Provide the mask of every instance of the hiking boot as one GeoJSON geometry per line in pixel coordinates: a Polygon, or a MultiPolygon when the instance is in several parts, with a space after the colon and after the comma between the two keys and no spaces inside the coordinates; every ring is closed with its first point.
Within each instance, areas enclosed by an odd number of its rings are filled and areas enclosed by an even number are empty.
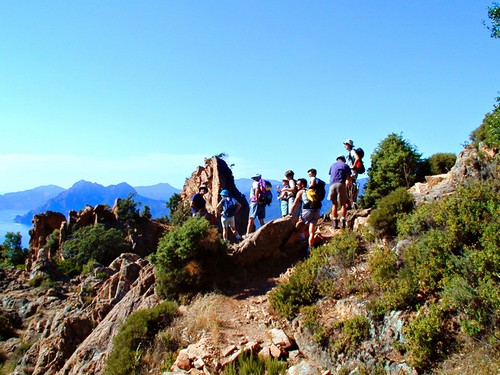
{"type": "Polygon", "coordinates": [[[345,229],[347,227],[347,223],[345,218],[343,218],[342,217],[341,222],[342,229],[345,229]]]}
{"type": "Polygon", "coordinates": [[[333,222],[332,226],[334,230],[335,229],[340,229],[339,227],[339,223],[338,219],[334,219],[333,222]]]}

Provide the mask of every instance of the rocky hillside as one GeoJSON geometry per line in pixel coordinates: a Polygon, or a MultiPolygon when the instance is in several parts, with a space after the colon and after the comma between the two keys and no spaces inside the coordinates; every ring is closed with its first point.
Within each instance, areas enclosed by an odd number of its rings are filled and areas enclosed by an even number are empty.
{"type": "MultiPolygon", "coordinates": [[[[179,306],[179,314],[165,332],[176,338],[177,346],[172,357],[164,355],[168,350],[158,345],[158,336],[152,340],[147,358],[136,359],[144,364],[140,373],[164,373],[214,374],[221,373],[237,360],[242,352],[259,354],[263,358],[273,358],[286,362],[286,374],[416,374],[417,370],[400,346],[405,340],[404,326],[416,313],[411,310],[394,310],[376,317],[368,306],[374,298],[365,291],[355,289],[369,279],[370,268],[368,259],[374,248],[373,244],[364,243],[360,252],[344,265],[340,263],[316,275],[326,281],[334,279],[336,291],[291,319],[286,319],[273,308],[272,300],[277,287],[286,283],[299,271],[294,266],[307,257],[305,251],[307,244],[302,241],[293,218],[273,220],[241,243],[230,245],[220,261],[228,274],[217,276],[217,284],[211,293],[201,295],[179,306]],[[339,336],[336,355],[322,345],[321,326],[334,327],[339,336]],[[349,337],[344,328],[349,321],[357,327],[349,337]],[[316,328],[311,328],[312,315],[315,319],[316,328]]],[[[46,213],[35,218],[30,245],[32,249],[26,270],[0,268],[0,321],[6,325],[1,331],[0,358],[3,363],[3,373],[24,374],[104,374],[106,361],[114,349],[113,342],[127,318],[136,312],[155,307],[159,304],[154,267],[146,257],[155,250],[162,235],[171,229],[167,226],[142,217],[133,224],[120,222],[115,205],[111,211],[102,206],[90,207],[71,215],[68,222],[56,213],[46,213]],[[65,279],[57,275],[56,261],[62,257],[60,247],[47,249],[52,234],[57,230],[59,246],[68,239],[76,228],[95,225],[101,223],[113,228],[127,228],[127,238],[134,253],[124,253],[107,266],[95,264],[87,274],[65,279]]],[[[235,186],[232,173],[223,160],[215,157],[205,161],[186,182],[181,196],[187,201],[201,183],[209,186],[208,207],[213,215],[220,189],[228,189],[245,206],[237,220],[245,227],[249,204],[235,186]]],[[[453,193],[461,180],[482,174],[478,154],[471,149],[461,154],[454,169],[446,175],[430,178],[426,184],[419,184],[410,190],[418,202],[437,200],[453,193]]],[[[321,221],[317,235],[319,242],[326,246],[345,231],[333,229],[326,217],[321,221]]],[[[354,211],[350,213],[350,227],[362,231],[368,212],[354,211]]],[[[450,367],[462,367],[463,372],[472,373],[472,369],[458,357],[450,367]]],[[[498,355],[494,355],[488,366],[499,366],[498,355]]],[[[398,252],[406,243],[396,243],[393,251],[398,252]]],[[[493,355],[483,346],[484,356],[493,355]]],[[[463,355],[471,355],[472,348],[463,355]]]]}

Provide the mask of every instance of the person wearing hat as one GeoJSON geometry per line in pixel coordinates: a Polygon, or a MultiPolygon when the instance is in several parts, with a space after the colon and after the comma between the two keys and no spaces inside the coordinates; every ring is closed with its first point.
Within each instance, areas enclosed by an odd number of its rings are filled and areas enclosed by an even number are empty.
{"type": "Polygon", "coordinates": [[[332,201],[332,211],[333,229],[339,229],[338,210],[340,204],[341,210],[341,218],[342,228],[346,227],[346,218],[349,201],[346,188],[346,181],[351,183],[351,168],[346,163],[346,158],[341,154],[336,157],[336,162],[331,165],[329,173],[330,175],[330,186],[328,199],[332,201]]]}
{"type": "Polygon", "coordinates": [[[206,206],[206,202],[204,198],[204,194],[208,193],[208,189],[206,185],[201,185],[199,188],[198,193],[194,194],[191,199],[190,204],[191,208],[192,216],[196,216],[198,214],[202,216],[206,216],[207,215],[206,206]]]}
{"type": "Polygon", "coordinates": [[[289,212],[289,200],[290,190],[289,179],[285,176],[282,180],[283,187],[277,186],[277,190],[279,194],[278,198],[276,199],[280,200],[280,205],[282,217],[288,216],[289,212]]]}
{"type": "Polygon", "coordinates": [[[347,188],[348,195],[353,204],[356,202],[357,198],[358,190],[356,182],[358,175],[358,171],[354,167],[357,163],[361,163],[361,157],[355,150],[353,141],[350,139],[346,139],[343,143],[345,148],[348,152],[346,160],[347,165],[351,168],[351,181],[348,183],[347,188]]]}
{"type": "Polygon", "coordinates": [[[230,229],[235,237],[237,242],[240,242],[242,239],[237,230],[235,224],[235,215],[239,210],[241,208],[241,204],[235,199],[230,197],[229,190],[223,189],[220,194],[222,198],[216,208],[216,211],[221,214],[221,222],[223,230],[223,239],[228,241],[229,235],[228,229],[230,229]]]}
{"type": "Polygon", "coordinates": [[[259,204],[259,197],[261,193],[260,186],[261,174],[256,174],[251,177],[253,181],[250,192],[249,215],[246,237],[255,230],[255,219],[258,218],[260,225],[263,226],[266,212],[265,211],[265,204],[259,204]]]}

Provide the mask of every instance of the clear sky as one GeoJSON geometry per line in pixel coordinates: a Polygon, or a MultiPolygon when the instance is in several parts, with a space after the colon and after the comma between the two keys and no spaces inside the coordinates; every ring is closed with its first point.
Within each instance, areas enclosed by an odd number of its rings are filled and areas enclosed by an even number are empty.
{"type": "Polygon", "coordinates": [[[304,177],[308,168],[318,168],[319,176],[327,180],[329,167],[339,153],[345,153],[342,143],[348,137],[365,150],[366,163],[377,144],[391,132],[401,134],[426,157],[438,152],[460,152],[470,133],[492,109],[500,89],[500,40],[492,39],[483,23],[492,0],[413,0],[245,1],[181,0],[0,1],[0,194],[25,190],[51,183],[67,188],[81,179],[106,185],[127,182],[134,186],[167,182],[179,189],[204,158],[226,152],[236,178],[249,177],[257,171],[267,178],[280,180],[286,169],[294,169],[297,177],[304,177]]]}

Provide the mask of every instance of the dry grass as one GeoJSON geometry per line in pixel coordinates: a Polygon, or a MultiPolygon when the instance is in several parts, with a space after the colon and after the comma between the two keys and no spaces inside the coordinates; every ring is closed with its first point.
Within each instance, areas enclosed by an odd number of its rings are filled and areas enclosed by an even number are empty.
{"type": "Polygon", "coordinates": [[[171,328],[172,334],[179,337],[179,342],[186,342],[190,343],[199,341],[203,337],[208,337],[214,342],[218,342],[220,337],[220,331],[223,323],[217,313],[217,307],[227,302],[225,296],[213,293],[199,296],[187,307],[186,311],[182,316],[175,320],[171,328]]]}
{"type": "Polygon", "coordinates": [[[497,347],[495,348],[488,344],[483,342],[477,342],[470,338],[463,338],[466,340],[462,349],[457,353],[453,355],[445,361],[437,368],[433,372],[434,375],[496,375],[500,374],[500,354],[497,347]]]}

